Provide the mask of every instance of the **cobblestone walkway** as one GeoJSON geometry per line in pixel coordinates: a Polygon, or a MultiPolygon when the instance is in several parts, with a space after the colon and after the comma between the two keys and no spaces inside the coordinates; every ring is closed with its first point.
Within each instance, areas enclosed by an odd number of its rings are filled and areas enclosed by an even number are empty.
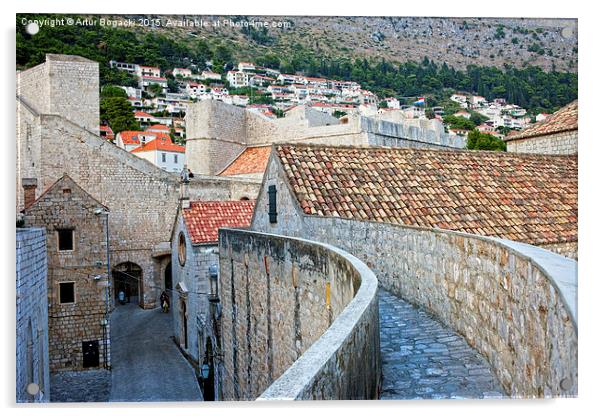
{"type": "Polygon", "coordinates": [[[51,382],[50,386],[51,390],[50,397],[51,402],[104,402],[108,401],[110,392],[111,375],[109,371],[105,370],[90,370],[86,371],[67,371],[51,374],[51,382]]]}
{"type": "Polygon", "coordinates": [[[112,385],[110,401],[189,401],[202,400],[202,395],[193,369],[180,352],[171,338],[173,334],[173,322],[171,314],[162,313],[160,309],[144,310],[133,303],[117,306],[112,315],[111,328],[112,362],[112,385]]]}
{"type": "Polygon", "coordinates": [[[427,312],[408,303],[381,288],[379,293],[381,350],[383,373],[383,382],[381,400],[420,399],[499,398],[506,396],[497,379],[493,374],[487,361],[476,351],[468,345],[464,338],[437,321],[427,312]]]}

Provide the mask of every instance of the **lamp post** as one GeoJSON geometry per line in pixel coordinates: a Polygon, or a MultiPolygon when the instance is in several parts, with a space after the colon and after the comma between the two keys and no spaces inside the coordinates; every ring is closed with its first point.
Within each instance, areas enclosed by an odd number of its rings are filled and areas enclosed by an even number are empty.
{"type": "Polygon", "coordinates": [[[210,286],[210,292],[208,296],[210,302],[215,303],[219,303],[218,284],[218,269],[217,264],[213,264],[209,267],[208,271],[210,286]]]}
{"type": "Polygon", "coordinates": [[[101,320],[101,324],[103,328],[103,356],[104,368],[108,369],[109,367],[107,360],[108,354],[107,355],[108,345],[108,335],[107,330],[109,323],[109,303],[110,295],[109,297],[110,279],[110,253],[109,240],[110,242],[109,233],[109,213],[108,209],[98,208],[93,212],[97,216],[103,215],[105,218],[105,232],[106,246],[107,268],[107,278],[105,288],[105,308],[104,319],[101,320]]]}

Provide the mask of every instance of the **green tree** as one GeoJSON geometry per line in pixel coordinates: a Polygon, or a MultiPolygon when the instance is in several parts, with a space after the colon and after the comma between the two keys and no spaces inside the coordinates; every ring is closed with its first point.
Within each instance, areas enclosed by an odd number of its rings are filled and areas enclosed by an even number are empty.
{"type": "Polygon", "coordinates": [[[490,134],[482,133],[475,129],[468,134],[467,139],[467,149],[472,150],[483,150],[502,151],[506,151],[506,143],[502,140],[490,134]]]}
{"type": "Polygon", "coordinates": [[[108,123],[115,134],[125,130],[139,130],[140,127],[134,116],[133,109],[129,101],[125,98],[117,96],[111,96],[100,99],[100,118],[102,123],[108,123]]]}
{"type": "Polygon", "coordinates": [[[106,85],[101,88],[100,98],[118,97],[127,98],[127,94],[125,90],[114,85],[106,85]]]}
{"type": "Polygon", "coordinates": [[[163,87],[159,84],[154,83],[150,85],[149,85],[147,89],[148,92],[155,96],[161,95],[163,92],[163,87]]]}

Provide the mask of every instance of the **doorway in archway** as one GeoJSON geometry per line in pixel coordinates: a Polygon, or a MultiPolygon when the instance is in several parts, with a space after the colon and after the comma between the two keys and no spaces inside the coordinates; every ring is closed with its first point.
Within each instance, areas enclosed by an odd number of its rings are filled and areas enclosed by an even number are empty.
{"type": "Polygon", "coordinates": [[[164,285],[165,289],[170,296],[171,296],[171,292],[173,288],[172,277],[172,265],[171,260],[167,265],[165,269],[164,276],[164,285]]]}
{"type": "Polygon", "coordinates": [[[141,305],[142,291],[142,283],[143,275],[142,268],[138,265],[132,262],[125,262],[119,264],[113,268],[112,274],[113,278],[113,282],[115,303],[116,306],[120,304],[119,300],[120,292],[123,292],[125,302],[137,302],[141,305]]]}

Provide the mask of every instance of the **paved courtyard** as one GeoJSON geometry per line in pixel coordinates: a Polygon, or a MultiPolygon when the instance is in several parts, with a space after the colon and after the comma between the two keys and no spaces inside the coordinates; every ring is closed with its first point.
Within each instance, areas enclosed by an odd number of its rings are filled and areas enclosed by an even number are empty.
{"type": "Polygon", "coordinates": [[[500,398],[505,397],[502,387],[492,372],[489,364],[478,352],[469,346],[463,337],[434,319],[429,313],[408,303],[381,288],[379,293],[380,313],[381,352],[383,372],[382,400],[419,399],[500,398]]]}
{"type": "Polygon", "coordinates": [[[173,333],[171,313],[165,315],[160,309],[142,310],[133,300],[130,304],[118,305],[112,315],[111,330],[112,358],[112,386],[110,396],[111,402],[128,401],[191,401],[202,400],[202,395],[192,367],[182,355],[170,337],[173,333]]]}
{"type": "Polygon", "coordinates": [[[50,393],[50,398],[51,402],[104,402],[108,401],[111,387],[111,375],[109,371],[102,369],[84,371],[65,371],[51,374],[50,393]]]}

